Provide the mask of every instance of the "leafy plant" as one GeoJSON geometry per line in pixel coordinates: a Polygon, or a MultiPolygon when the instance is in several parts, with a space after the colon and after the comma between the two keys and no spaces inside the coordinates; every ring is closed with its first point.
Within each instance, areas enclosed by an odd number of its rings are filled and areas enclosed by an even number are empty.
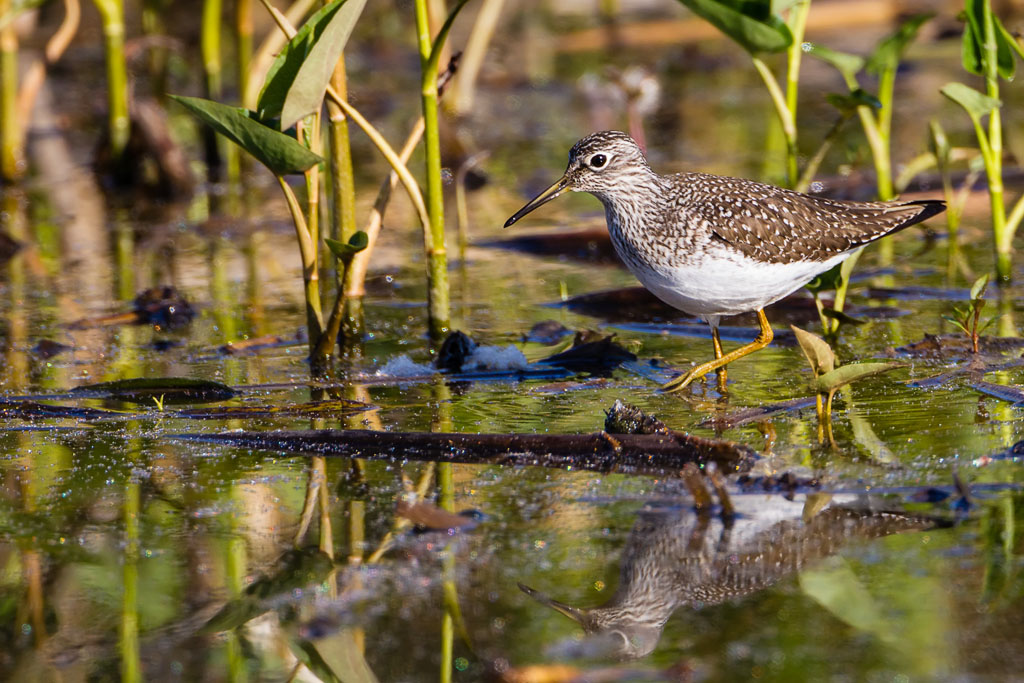
{"type": "Polygon", "coordinates": [[[46,3],[48,0],[0,0],[0,180],[11,182],[19,179],[24,170],[23,150],[26,124],[30,117],[36,97],[45,80],[47,67],[59,60],[76,34],[79,26],[80,12],[79,0],[63,0],[64,18],[60,25],[47,42],[43,54],[32,60],[26,69],[19,69],[19,51],[18,38],[13,23],[22,13],[46,3]]]}
{"type": "Polygon", "coordinates": [[[894,107],[894,88],[897,69],[907,46],[914,40],[922,25],[933,15],[927,14],[918,14],[905,21],[895,32],[879,42],[871,54],[866,57],[835,51],[816,44],[810,48],[810,54],[831,64],[841,73],[850,93],[845,96],[831,96],[827,99],[843,113],[853,108],[859,118],[872,154],[876,173],[877,192],[879,200],[889,200],[895,197],[891,163],[891,124],[894,107]],[[878,78],[878,94],[872,94],[864,90],[857,79],[863,71],[878,78]]]}
{"type": "Polygon", "coordinates": [[[969,150],[966,157],[968,171],[959,189],[954,188],[951,170],[952,165],[958,157],[963,158],[965,150],[955,149],[951,146],[944,130],[939,122],[933,119],[929,125],[931,153],[940,176],[947,206],[946,217],[948,236],[947,278],[951,281],[959,270],[964,272],[970,279],[970,271],[960,251],[959,238],[959,226],[968,195],[984,168],[982,157],[973,150],[969,150]]]}
{"type": "MultiPolygon", "coordinates": [[[[905,21],[895,32],[878,43],[873,52],[865,58],[857,55],[836,51],[817,45],[811,47],[810,54],[834,66],[843,76],[849,91],[847,95],[831,95],[826,99],[842,113],[844,122],[853,112],[858,116],[872,154],[876,175],[877,195],[879,200],[889,200],[895,197],[891,160],[891,124],[894,106],[894,83],[899,63],[907,47],[914,39],[922,26],[932,15],[918,14],[905,21]],[[862,71],[878,78],[878,95],[864,91],[857,78],[862,71]]],[[[861,254],[862,248],[849,257],[835,273],[835,311],[842,313],[849,284],[849,277],[861,254]]],[[[831,318],[827,321],[822,317],[823,326],[828,334],[838,331],[839,318],[831,318]]],[[[805,173],[803,183],[809,184],[812,176],[805,173]]],[[[891,246],[881,245],[890,250],[887,258],[891,259],[891,246]]]]}
{"type": "Polygon", "coordinates": [[[972,351],[976,355],[979,351],[979,342],[981,334],[1000,317],[995,315],[983,324],[980,323],[981,313],[986,304],[985,294],[989,281],[989,275],[985,274],[978,278],[974,283],[970,291],[970,300],[966,306],[955,306],[953,316],[943,316],[944,319],[954,324],[966,334],[971,341],[972,351]]]}
{"type": "Polygon", "coordinates": [[[786,166],[787,185],[793,187],[799,178],[796,117],[799,71],[803,48],[803,37],[811,0],[753,0],[742,2],[731,0],[678,0],[687,8],[710,23],[748,52],[756,69],[767,87],[785,138],[787,151],[786,166]],[[784,92],[762,55],[786,52],[787,60],[784,92]]]}
{"type": "MultiPolygon", "coordinates": [[[[393,173],[402,182],[423,224],[428,266],[430,323],[432,333],[448,327],[447,261],[445,255],[436,106],[438,58],[453,21],[467,0],[457,3],[432,43],[424,61],[424,120],[427,133],[428,189],[434,188],[428,211],[418,184],[404,163],[409,154],[398,155],[381,135],[331,84],[349,36],[367,0],[335,0],[318,9],[298,30],[267,0],[262,2],[289,40],[268,70],[253,111],[197,98],[175,97],[195,115],[247,151],[276,175],[291,213],[302,258],[311,359],[315,370],[323,368],[344,317],[345,273],[351,272],[355,253],[372,247],[372,238],[364,232],[348,229],[329,243],[337,258],[340,273],[338,295],[330,317],[325,324],[320,301],[318,264],[319,222],[320,112],[325,96],[345,117],[364,130],[392,167],[393,173]],[[303,172],[307,184],[305,208],[283,176],[303,172]],[[433,119],[435,151],[431,153],[431,115],[433,119]]],[[[335,201],[334,212],[342,210],[341,202],[335,201]]]]}
{"type": "Polygon", "coordinates": [[[996,264],[996,277],[1000,283],[1009,282],[1012,272],[1012,243],[1014,235],[1024,216],[1024,195],[1018,198],[1008,216],[1006,209],[1002,176],[1003,148],[999,79],[1012,80],[1016,65],[1014,54],[1024,59],[1024,50],[993,13],[990,0],[965,0],[963,16],[965,20],[962,48],[962,61],[965,71],[984,77],[985,93],[958,82],[951,82],[942,87],[941,93],[962,107],[972,121],[984,163],[992,215],[992,227],[996,264]],[[987,127],[982,123],[984,117],[988,118],[987,127]]]}
{"type": "Polygon", "coordinates": [[[798,344],[809,362],[814,378],[810,384],[817,394],[817,413],[820,421],[830,422],[833,398],[837,391],[847,385],[873,375],[879,374],[903,366],[901,362],[861,362],[837,367],[835,354],[831,347],[823,338],[791,325],[790,328],[796,337],[798,344]]]}

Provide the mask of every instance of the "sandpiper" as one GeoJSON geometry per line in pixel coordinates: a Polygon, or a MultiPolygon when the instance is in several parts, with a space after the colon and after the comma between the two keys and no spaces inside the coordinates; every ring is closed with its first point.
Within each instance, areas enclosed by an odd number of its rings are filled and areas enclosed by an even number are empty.
{"type": "Polygon", "coordinates": [[[678,391],[713,370],[723,372],[726,364],[769,345],[774,335],[762,308],[786,296],[845,259],[862,246],[943,212],[946,203],[936,200],[876,202],[842,201],[788,190],[750,180],[695,173],[660,175],[651,169],[639,145],[628,135],[618,131],[603,131],[582,138],[570,149],[568,166],[563,176],[508,219],[506,227],[568,190],[590,192],[604,204],[608,229],[617,255],[644,286],[667,304],[706,321],[711,326],[715,358],[664,384],[663,391],[678,391]],[[760,331],[754,342],[723,354],[718,329],[720,317],[757,311],[760,331]]]}

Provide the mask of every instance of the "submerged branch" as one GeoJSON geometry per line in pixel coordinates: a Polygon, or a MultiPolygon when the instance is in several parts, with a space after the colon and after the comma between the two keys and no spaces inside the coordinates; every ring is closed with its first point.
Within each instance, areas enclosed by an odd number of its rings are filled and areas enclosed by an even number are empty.
{"type": "Polygon", "coordinates": [[[713,461],[726,472],[746,471],[757,458],[756,451],[746,446],[727,441],[707,439],[676,432],[653,434],[609,434],[602,432],[583,434],[493,434],[402,432],[383,432],[363,430],[313,430],[309,431],[237,432],[213,434],[175,434],[171,438],[208,443],[218,443],[255,449],[397,461],[428,461],[515,466],[569,467],[594,471],[663,475],[678,472],[688,461],[702,464],[713,461]]]}

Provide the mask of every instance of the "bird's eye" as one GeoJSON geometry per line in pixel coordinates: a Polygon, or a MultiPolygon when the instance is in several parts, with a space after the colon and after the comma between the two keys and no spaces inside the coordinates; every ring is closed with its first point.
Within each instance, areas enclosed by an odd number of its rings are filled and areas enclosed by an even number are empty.
{"type": "Polygon", "coordinates": [[[589,163],[590,167],[594,169],[598,169],[602,168],[606,165],[608,160],[605,154],[596,154],[590,158],[589,163]]]}

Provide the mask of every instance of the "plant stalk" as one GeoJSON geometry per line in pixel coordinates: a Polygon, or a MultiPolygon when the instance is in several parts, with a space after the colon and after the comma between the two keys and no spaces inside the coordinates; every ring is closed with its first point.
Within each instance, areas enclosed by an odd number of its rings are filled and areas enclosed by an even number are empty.
{"type": "Polygon", "coordinates": [[[434,50],[430,28],[427,0],[415,0],[417,35],[421,61],[421,97],[425,129],[424,136],[426,163],[427,193],[426,200],[429,219],[429,238],[424,233],[424,249],[427,260],[428,300],[428,324],[431,337],[438,340],[449,328],[449,294],[445,237],[443,183],[442,185],[437,78],[437,59],[432,59],[434,50]]]}
{"type": "MultiPolygon", "coordinates": [[[[0,175],[5,182],[15,181],[21,176],[23,168],[23,140],[17,108],[18,94],[18,41],[13,22],[8,22],[0,31],[0,151],[0,175]]],[[[11,0],[0,0],[0,16],[6,15],[11,9],[11,0]]]]}
{"type": "Polygon", "coordinates": [[[128,100],[128,82],[124,46],[125,33],[123,0],[93,0],[102,18],[105,45],[108,97],[108,131],[111,155],[116,164],[121,158],[127,145],[130,133],[130,124],[128,100]]]}
{"type": "Polygon", "coordinates": [[[317,249],[311,238],[302,209],[294,193],[283,177],[276,176],[285,195],[295,228],[302,260],[307,323],[308,342],[311,355],[315,353],[319,339],[323,333],[323,321],[319,287],[319,281],[317,265],[317,249]]]}

